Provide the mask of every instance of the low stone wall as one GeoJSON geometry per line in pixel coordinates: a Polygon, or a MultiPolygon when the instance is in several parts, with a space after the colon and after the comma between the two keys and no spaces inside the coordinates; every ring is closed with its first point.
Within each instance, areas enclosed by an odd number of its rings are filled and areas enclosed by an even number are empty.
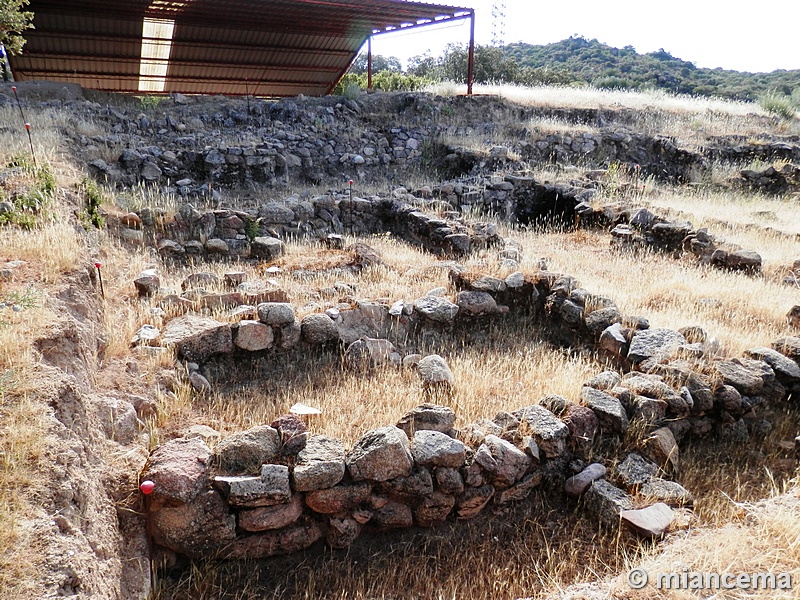
{"type": "MultiPolygon", "coordinates": [[[[800,196],[800,165],[787,163],[778,169],[771,166],[758,171],[748,169],[740,171],[740,179],[733,181],[744,188],[772,195],[793,194],[796,198],[800,196]]],[[[796,153],[800,156],[800,150],[796,153]]]]}
{"type": "MultiPolygon", "coordinates": [[[[346,345],[345,365],[358,369],[398,366],[416,368],[431,398],[447,398],[455,382],[444,359],[435,355],[402,357],[390,341],[373,337],[399,327],[414,335],[513,313],[532,315],[553,331],[592,346],[616,363],[624,374],[607,370],[586,382],[577,400],[554,396],[455,429],[456,414],[446,405],[425,403],[389,426],[365,433],[349,450],[340,440],[309,434],[303,421],[293,414],[224,438],[211,449],[200,436],[168,440],[153,452],[141,478],[155,484],[147,506],[151,536],[158,545],[189,557],[258,558],[302,550],[323,539],[333,548],[347,548],[363,531],[432,526],[445,520],[474,518],[488,507],[521,500],[545,482],[547,492],[582,497],[588,511],[605,525],[616,526],[621,520],[645,535],[661,535],[673,519],[671,508],[692,505],[691,493],[669,478],[679,470],[679,444],[691,437],[740,442],[764,436],[770,429],[767,410],[795,396],[800,388],[800,338],[783,338],[769,348],[753,348],[741,359],[721,359],[701,328],[651,329],[645,318],[622,315],[611,299],[590,294],[574,278],[554,273],[512,274],[504,279],[472,276],[456,270],[451,275],[457,302],[434,296],[387,305],[363,303],[352,310],[311,314],[298,321],[288,303],[262,303],[254,314],[234,325],[186,315],[168,323],[160,343],[175,348],[181,358],[202,364],[219,356],[346,345]],[[599,455],[606,464],[590,463],[599,455]],[[649,505],[642,514],[635,506],[649,505]]],[[[201,391],[208,382],[192,381],[201,391]]]]}
{"type": "Polygon", "coordinates": [[[718,136],[710,139],[708,145],[701,150],[709,159],[737,163],[747,163],[756,160],[771,161],[780,160],[800,162],[800,136],[786,136],[777,140],[765,138],[754,140],[752,136],[718,136]]]}
{"type": "Polygon", "coordinates": [[[422,94],[396,93],[365,95],[354,101],[336,97],[285,99],[273,104],[258,100],[211,100],[178,96],[164,101],[156,114],[143,114],[139,108],[110,108],[86,102],[86,115],[107,127],[109,134],[92,136],[81,135],[74,140],[93,157],[103,148],[120,149],[116,158],[87,160],[91,170],[99,179],[123,186],[156,185],[164,192],[189,199],[207,195],[216,187],[253,189],[284,186],[288,184],[380,180],[390,173],[401,181],[405,175],[423,165],[436,164],[447,178],[483,174],[515,157],[538,163],[556,162],[594,168],[608,168],[613,164],[638,165],[643,175],[670,182],[691,182],[708,169],[709,161],[746,162],[755,159],[800,161],[800,148],[796,136],[756,143],[737,136],[710,138],[706,147],[697,152],[681,148],[675,138],[634,133],[637,112],[632,110],[562,109],[520,106],[494,98],[443,98],[422,94]],[[502,132],[509,147],[500,154],[446,146],[441,139],[497,137],[502,132]],[[550,118],[578,126],[574,131],[555,132],[507,125],[550,118]],[[587,133],[584,124],[596,129],[587,133]],[[459,119],[443,118],[448,113],[459,119]]]}
{"type": "Polygon", "coordinates": [[[720,244],[706,228],[696,229],[690,222],[666,219],[634,204],[612,203],[593,208],[588,202],[595,193],[588,178],[581,185],[543,184],[530,177],[507,176],[501,181],[483,182],[483,187],[473,184],[444,184],[435,188],[410,191],[398,187],[390,197],[375,196],[368,198],[335,193],[307,198],[293,196],[282,202],[270,202],[253,211],[222,209],[201,211],[185,203],[171,221],[164,222],[163,216],[149,207],[122,217],[122,238],[144,240],[146,235],[152,239],[162,259],[168,262],[193,262],[208,260],[248,259],[272,261],[284,253],[283,238],[301,238],[323,240],[329,247],[342,248],[342,234],[365,236],[390,232],[404,240],[439,255],[461,257],[481,248],[498,247],[510,268],[517,268],[518,249],[505,247],[508,241],[500,237],[494,224],[483,222],[466,222],[460,214],[465,211],[486,212],[523,225],[599,228],[610,230],[612,245],[627,250],[647,248],[675,254],[692,253],[702,263],[729,270],[756,273],[762,269],[762,258],[757,252],[728,244],[720,244]],[[425,211],[437,208],[442,217],[425,211]]]}
{"type": "Polygon", "coordinates": [[[462,219],[433,215],[412,204],[392,198],[373,197],[367,198],[352,197],[348,194],[331,194],[305,199],[292,197],[283,202],[270,202],[251,212],[228,209],[200,211],[190,204],[184,204],[172,220],[159,224],[164,233],[159,233],[155,226],[159,219],[152,209],[143,209],[124,218],[123,238],[145,237],[135,230],[142,227],[156,239],[155,244],[161,257],[172,262],[237,258],[271,260],[283,254],[282,239],[297,238],[324,240],[330,236],[346,234],[361,236],[391,232],[407,242],[423,247],[429,252],[452,256],[464,256],[477,249],[503,243],[494,226],[484,223],[464,223],[462,219]]]}
{"type": "MultiPolygon", "coordinates": [[[[457,178],[480,175],[508,169],[509,166],[521,159],[533,164],[552,164],[575,165],[590,169],[610,168],[613,164],[626,169],[634,169],[644,178],[652,177],[657,180],[678,184],[698,181],[710,166],[708,159],[701,154],[679,148],[674,138],[633,133],[627,130],[606,129],[596,132],[570,132],[559,134],[542,134],[524,131],[519,140],[509,140],[509,146],[497,146],[483,150],[449,144],[434,144],[432,152],[436,158],[440,173],[447,178],[457,178]]],[[[450,136],[466,135],[465,130],[448,130],[450,136]]]]}

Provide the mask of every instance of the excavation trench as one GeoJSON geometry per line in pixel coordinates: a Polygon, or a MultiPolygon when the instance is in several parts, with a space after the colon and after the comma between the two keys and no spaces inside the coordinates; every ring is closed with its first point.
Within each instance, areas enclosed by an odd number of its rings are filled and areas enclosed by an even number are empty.
{"type": "Polygon", "coordinates": [[[697,332],[650,329],[645,319],[622,316],[612,300],[581,290],[574,278],[544,271],[534,275],[511,274],[505,279],[451,271],[456,303],[435,295],[394,307],[364,302],[332,314],[312,313],[295,322],[275,321],[280,302],[259,306],[259,323],[213,324],[174,345],[182,359],[199,362],[200,372],[228,392],[207,402],[222,421],[253,425],[214,442],[215,433],[171,440],[155,450],[141,478],[154,481],[156,490],[148,501],[150,530],[157,545],[188,558],[258,559],[305,550],[324,539],[331,548],[347,548],[364,534],[466,520],[522,502],[536,490],[562,498],[563,481],[590,462],[647,464],[646,494],[628,481],[621,465],[613,478],[589,485],[583,500],[586,510],[607,527],[617,527],[620,511],[654,498],[678,507],[693,504],[692,493],[668,478],[678,474],[679,443],[691,440],[761,440],[769,431],[769,407],[783,407],[799,381],[777,357],[767,352],[760,357],[776,366],[755,359],[698,361],[690,367],[685,359],[669,359],[673,352],[696,352],[697,332]],[[517,368],[536,357],[526,353],[530,334],[545,334],[552,343],[597,353],[616,368],[593,377],[591,362],[575,370],[579,384],[566,396],[532,392],[506,376],[473,396],[474,406],[489,389],[497,396],[498,408],[492,421],[465,415],[458,403],[468,396],[440,356],[415,357],[422,381],[419,407],[407,397],[408,389],[421,389],[400,372],[387,376],[397,347],[385,346],[392,337],[402,352],[446,349],[471,388],[481,384],[463,373],[493,355],[520,354],[517,368]],[[239,343],[246,327],[270,328],[272,342],[284,346],[291,338],[294,351],[241,354],[229,340],[239,343]],[[324,407],[320,421],[329,421],[339,441],[294,415],[276,414],[296,402],[324,407]],[[174,473],[193,464],[191,483],[175,486],[174,473]],[[369,360],[347,361],[360,343],[369,360]],[[347,344],[344,367],[357,371],[342,375],[341,343],[347,344]],[[506,348],[489,343],[482,354],[481,339],[505,341],[506,348]],[[256,395],[240,384],[245,379],[261,388],[256,395]],[[369,338],[382,351],[370,355],[369,338]]]}

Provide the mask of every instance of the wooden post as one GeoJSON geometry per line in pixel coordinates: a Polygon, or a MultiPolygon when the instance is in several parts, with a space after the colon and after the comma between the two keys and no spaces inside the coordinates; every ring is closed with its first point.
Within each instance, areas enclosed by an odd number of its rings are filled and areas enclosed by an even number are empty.
{"type": "Polygon", "coordinates": [[[368,39],[368,63],[367,67],[368,73],[368,83],[367,87],[370,92],[373,88],[373,76],[372,53],[372,35],[368,39]]]}

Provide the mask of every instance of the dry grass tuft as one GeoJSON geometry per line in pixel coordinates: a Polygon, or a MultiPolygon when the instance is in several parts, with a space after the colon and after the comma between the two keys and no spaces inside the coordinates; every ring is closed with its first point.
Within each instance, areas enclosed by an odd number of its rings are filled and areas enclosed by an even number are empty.
{"type": "Polygon", "coordinates": [[[72,225],[62,222],[52,222],[30,231],[11,228],[5,228],[0,237],[0,256],[13,257],[14,260],[25,260],[36,264],[40,269],[42,283],[55,283],[62,274],[74,268],[87,259],[85,244],[72,225]]]}
{"type": "MultiPolygon", "coordinates": [[[[800,490],[795,485],[783,494],[762,502],[737,504],[741,518],[713,529],[704,528],[674,539],[662,553],[652,554],[643,560],[632,559],[626,568],[643,568],[648,572],[650,584],[642,590],[632,591],[622,577],[616,580],[611,588],[616,592],[613,597],[634,600],[661,598],[672,600],[698,597],[691,591],[657,589],[659,574],[678,573],[754,574],[759,573],[790,574],[793,586],[797,585],[800,569],[800,490]]],[[[797,589],[709,590],[715,599],[769,598],[788,599],[797,597],[797,589]]]]}

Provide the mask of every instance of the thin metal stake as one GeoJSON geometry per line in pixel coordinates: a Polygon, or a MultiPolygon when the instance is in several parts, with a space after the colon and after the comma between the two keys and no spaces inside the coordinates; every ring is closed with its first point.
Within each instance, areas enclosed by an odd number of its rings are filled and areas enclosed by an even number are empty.
{"type": "Polygon", "coordinates": [[[354,182],[351,178],[349,181],[349,206],[350,220],[349,218],[350,232],[351,236],[354,235],[353,213],[354,209],[353,204],[353,184],[354,182]]]}
{"type": "Polygon", "coordinates": [[[38,166],[32,142],[32,139],[30,131],[32,125],[26,121],[23,109],[18,95],[16,86],[12,86],[12,90],[14,94],[19,110],[22,119],[28,136],[30,149],[34,164],[34,166],[38,168],[38,166]]]}
{"type": "Polygon", "coordinates": [[[250,116],[250,104],[249,87],[248,85],[249,79],[246,78],[245,81],[246,100],[247,106],[247,118],[249,124],[250,116]]]}
{"type": "Polygon", "coordinates": [[[101,272],[101,263],[99,262],[95,262],[94,265],[97,271],[99,283],[100,285],[101,295],[104,300],[105,298],[104,293],[104,289],[101,272]]]}
{"type": "Polygon", "coordinates": [[[19,109],[23,122],[27,122],[26,121],[20,100],[17,93],[17,87],[12,85],[12,89],[19,109]]]}
{"type": "Polygon", "coordinates": [[[31,154],[34,162],[34,166],[38,168],[38,164],[37,161],[32,142],[31,132],[30,131],[31,127],[30,123],[25,122],[25,128],[28,136],[31,154]]]}

